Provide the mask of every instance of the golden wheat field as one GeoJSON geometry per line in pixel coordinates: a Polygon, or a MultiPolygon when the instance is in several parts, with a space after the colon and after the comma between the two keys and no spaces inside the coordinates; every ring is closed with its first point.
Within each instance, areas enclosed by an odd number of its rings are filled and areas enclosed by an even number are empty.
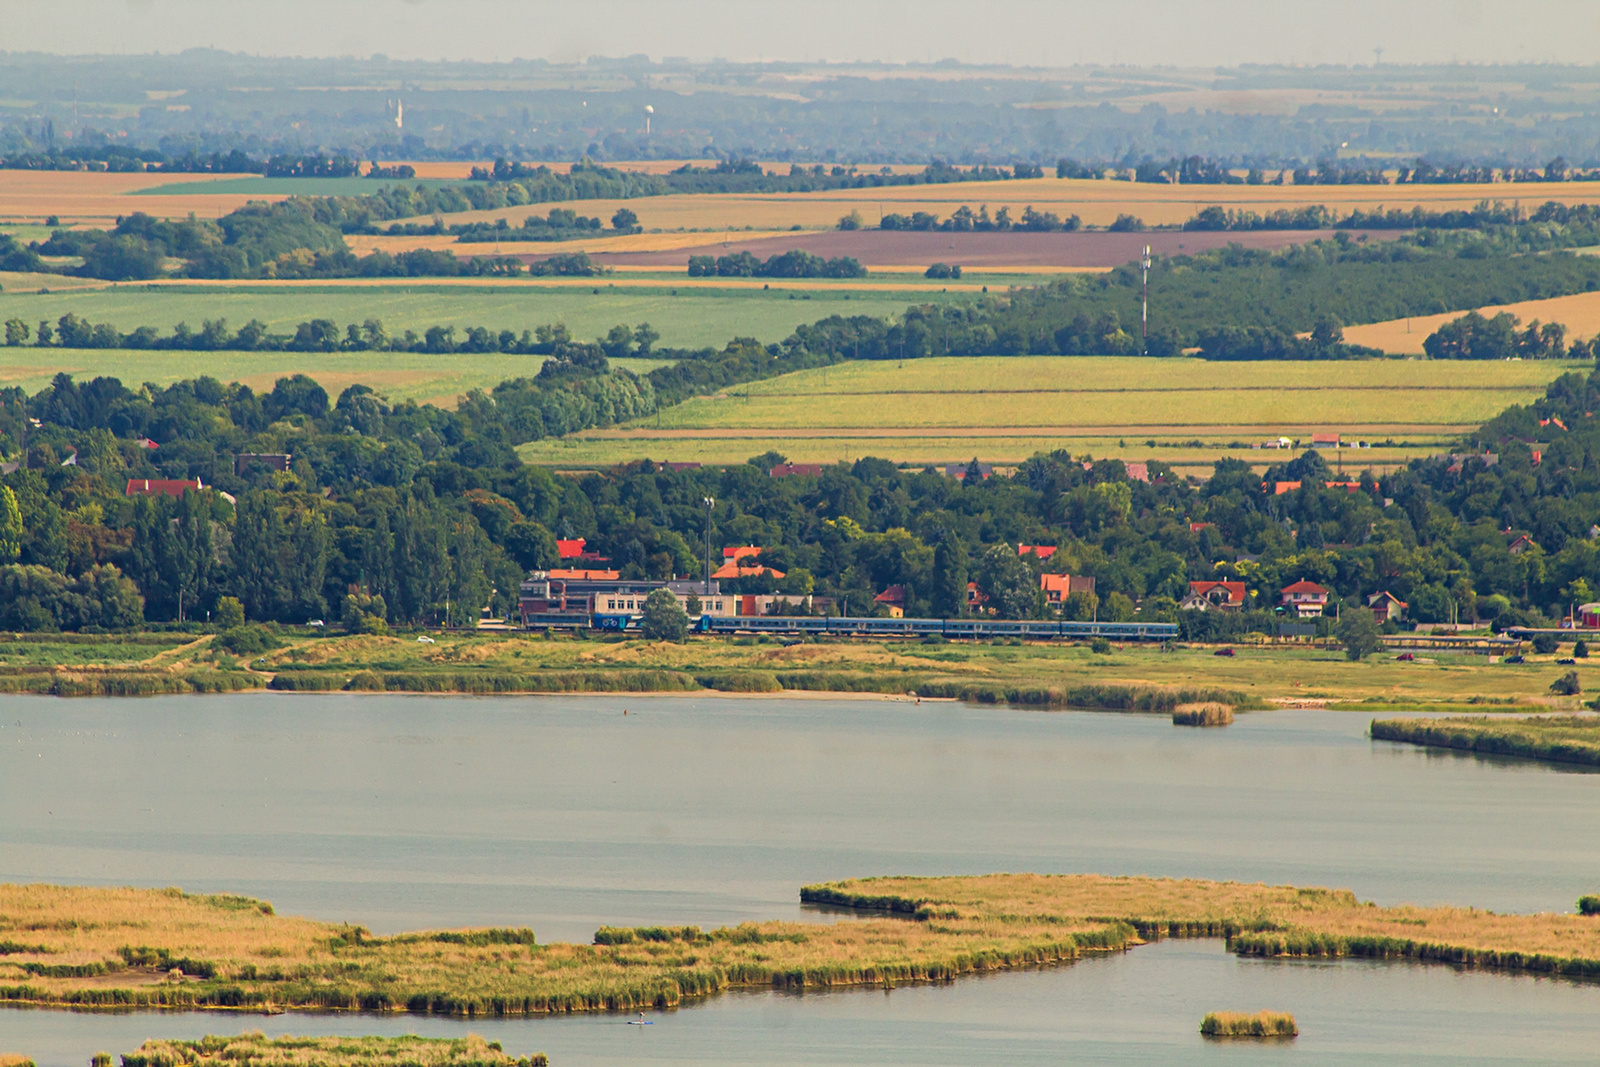
{"type": "MultiPolygon", "coordinates": [[[[1569,339],[1588,339],[1600,333],[1600,292],[1590,292],[1481,308],[1479,312],[1489,318],[1505,311],[1519,318],[1524,326],[1533,321],[1561,323],[1567,327],[1569,339]]],[[[1380,348],[1386,352],[1400,354],[1422,354],[1424,339],[1442,325],[1466,313],[1460,311],[1434,315],[1392,320],[1345,328],[1345,338],[1352,343],[1380,348]]]]}

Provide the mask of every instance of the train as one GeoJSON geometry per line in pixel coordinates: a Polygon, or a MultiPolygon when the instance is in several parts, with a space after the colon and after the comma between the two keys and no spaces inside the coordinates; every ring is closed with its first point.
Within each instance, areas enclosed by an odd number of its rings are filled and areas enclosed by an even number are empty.
{"type": "MultiPolygon", "coordinates": [[[[1170,641],[1179,637],[1176,623],[1144,622],[1094,622],[1051,620],[1023,620],[808,616],[699,616],[690,620],[690,632],[713,634],[830,635],[845,637],[922,637],[935,635],[957,639],[1013,637],[1037,640],[1084,640],[1098,637],[1118,641],[1170,641]]],[[[546,612],[525,615],[526,625],[534,629],[587,629],[616,633],[639,630],[640,615],[632,613],[604,613],[546,612]]]]}

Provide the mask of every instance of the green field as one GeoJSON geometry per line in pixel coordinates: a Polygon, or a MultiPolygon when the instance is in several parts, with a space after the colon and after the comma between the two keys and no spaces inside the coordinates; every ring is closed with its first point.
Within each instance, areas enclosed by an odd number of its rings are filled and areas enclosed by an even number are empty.
{"type": "Polygon", "coordinates": [[[297,323],[321,316],[343,324],[378,317],[391,334],[441,324],[521,330],[562,322],[579,338],[599,336],[618,323],[649,322],[661,333],[663,346],[720,347],[734,336],[753,336],[765,342],[782,341],[798,325],[835,314],[899,315],[914,297],[905,292],[845,292],[821,290],[804,294],[779,291],[678,289],[610,287],[602,280],[593,288],[511,285],[429,285],[424,281],[376,286],[282,286],[241,284],[224,288],[132,283],[97,289],[78,289],[82,281],[39,275],[0,275],[0,320],[18,317],[31,324],[73,312],[93,322],[109,322],[126,333],[147,324],[167,332],[180,320],[197,329],[205,319],[223,318],[236,328],[254,317],[278,332],[292,332],[297,323]],[[41,281],[51,292],[36,292],[41,281]]]}
{"type": "MultiPolygon", "coordinates": [[[[350,384],[367,384],[389,400],[410,399],[454,408],[457,396],[472,388],[489,388],[510,378],[533,376],[545,362],[545,356],[474,353],[431,354],[378,352],[320,353],[280,352],[214,352],[0,347],[0,387],[19,385],[32,393],[47,384],[56,373],[65,371],[80,380],[101,375],[115,377],[133,389],[146,382],[162,385],[204,375],[226,382],[240,381],[258,390],[270,390],[277,378],[303,372],[319,381],[332,398],[350,384]]],[[[662,364],[657,360],[623,359],[612,364],[643,374],[662,364]]]]}
{"type": "Polygon", "coordinates": [[[1393,467],[1414,456],[1447,450],[1451,441],[1509,406],[1538,398],[1550,380],[1578,364],[1525,362],[1451,363],[1405,360],[1322,363],[1207,363],[1200,360],[1038,356],[863,362],[792,374],[686,402],[641,425],[527,444],[520,450],[527,461],[598,466],[643,456],[679,461],[736,462],[772,448],[799,462],[832,462],[872,455],[910,463],[958,462],[974,457],[1006,464],[1051,449],[1130,459],[1156,459],[1195,471],[1222,455],[1236,455],[1262,465],[1286,458],[1284,453],[1250,446],[1282,435],[1306,444],[1312,432],[1336,432],[1378,447],[1332,452],[1329,462],[1352,471],[1393,467]]]}

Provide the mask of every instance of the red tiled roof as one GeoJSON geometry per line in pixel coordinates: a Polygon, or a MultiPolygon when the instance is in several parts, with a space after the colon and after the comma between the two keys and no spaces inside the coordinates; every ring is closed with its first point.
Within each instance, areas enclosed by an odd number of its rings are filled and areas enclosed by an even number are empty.
{"type": "Polygon", "coordinates": [[[712,573],[712,578],[725,579],[770,575],[775,578],[783,578],[787,573],[754,562],[752,557],[741,557],[727,560],[722,566],[712,573]]]}
{"type": "Polygon", "coordinates": [[[1025,555],[1031,552],[1040,560],[1048,559],[1056,552],[1057,546],[1018,544],[1017,549],[1019,556],[1025,555]]]}
{"type": "Polygon", "coordinates": [[[583,554],[586,541],[583,537],[575,539],[557,539],[559,557],[562,559],[570,559],[579,557],[583,554]]]}
{"type": "Polygon", "coordinates": [[[1305,580],[1300,580],[1282,589],[1281,592],[1285,594],[1297,594],[1301,593],[1316,594],[1326,594],[1328,590],[1315,583],[1305,580]]]}
{"type": "Polygon", "coordinates": [[[128,479],[125,490],[125,496],[144,495],[164,495],[181,498],[186,491],[204,488],[199,480],[147,479],[128,479]]]}
{"type": "Polygon", "coordinates": [[[1147,462],[1125,462],[1124,465],[1129,479],[1147,483],[1150,481],[1147,462]]]}
{"type": "Polygon", "coordinates": [[[1244,604],[1246,597],[1246,583],[1242,581],[1224,581],[1209,580],[1205,581],[1190,581],[1189,586],[1190,595],[1205,595],[1211,591],[1220,588],[1227,592],[1227,603],[1235,605],[1244,604]]]}
{"type": "Polygon", "coordinates": [[[904,585],[895,584],[888,587],[874,598],[874,602],[898,606],[903,606],[906,599],[904,585]]]}

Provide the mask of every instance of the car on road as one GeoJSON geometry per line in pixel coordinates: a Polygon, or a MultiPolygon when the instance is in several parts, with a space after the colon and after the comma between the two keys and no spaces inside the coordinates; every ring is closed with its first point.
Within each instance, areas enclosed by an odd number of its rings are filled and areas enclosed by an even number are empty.
{"type": "Polygon", "coordinates": [[[1403,662],[1409,662],[1414,661],[1415,657],[1413,653],[1407,652],[1396,655],[1396,661],[1403,662]]]}
{"type": "Polygon", "coordinates": [[[1235,654],[1234,650],[1230,647],[1224,647],[1216,650],[1213,654],[1217,656],[1233,657],[1235,654]]]}

